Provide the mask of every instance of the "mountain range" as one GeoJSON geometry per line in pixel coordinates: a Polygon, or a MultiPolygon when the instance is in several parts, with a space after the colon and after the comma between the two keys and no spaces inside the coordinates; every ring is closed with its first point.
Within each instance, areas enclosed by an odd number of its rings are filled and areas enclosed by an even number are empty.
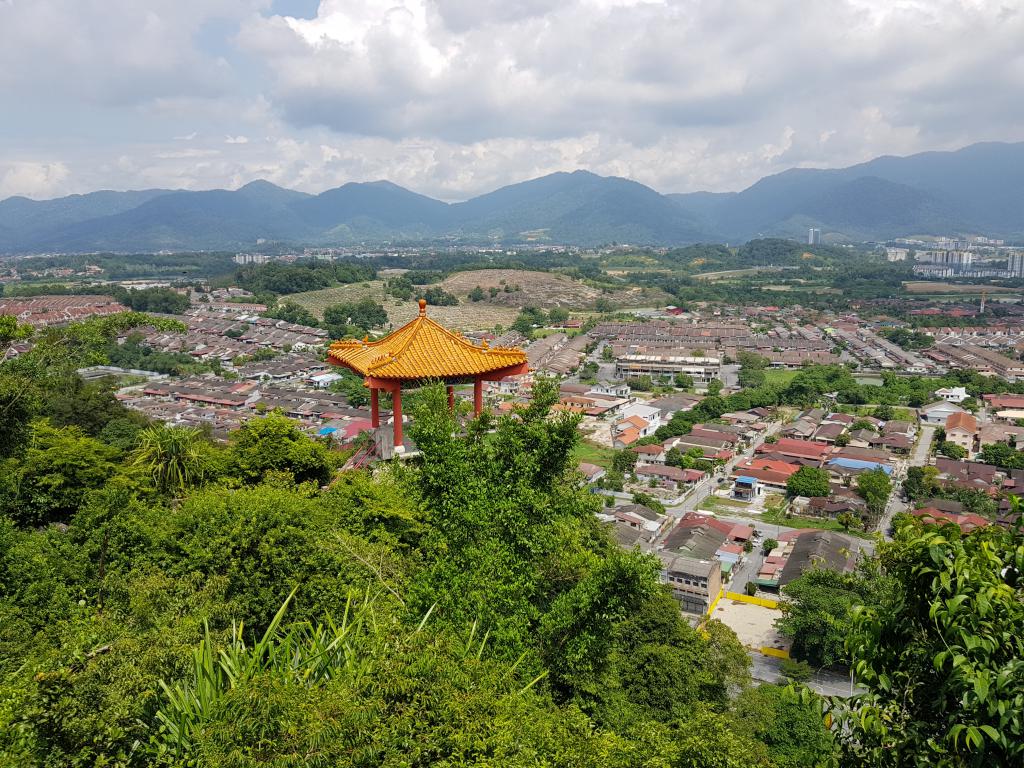
{"type": "Polygon", "coordinates": [[[315,245],[392,241],[424,241],[453,238],[467,242],[542,242],[597,245],[611,242],[666,245],[700,242],[737,242],[760,236],[804,237],[809,227],[821,228],[825,241],[842,242],[920,235],[979,234],[1016,240],[1024,239],[1024,143],[981,143],[950,152],[927,152],[904,157],[885,156],[843,169],[793,169],[764,178],[739,193],[662,194],[635,181],[581,171],[556,173],[508,186],[460,203],[444,203],[385,181],[348,184],[313,195],[255,180],[237,190],[184,191],[180,190],[102,191],[44,201],[15,197],[0,201],[0,253],[246,249],[262,241],[315,245]]]}

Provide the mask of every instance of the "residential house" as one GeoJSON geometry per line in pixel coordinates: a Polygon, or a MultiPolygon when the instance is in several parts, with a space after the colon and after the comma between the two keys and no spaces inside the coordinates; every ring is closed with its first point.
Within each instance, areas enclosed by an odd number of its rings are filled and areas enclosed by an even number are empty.
{"type": "Polygon", "coordinates": [[[818,424],[805,418],[800,418],[783,428],[781,434],[786,437],[801,439],[810,439],[818,427],[818,424]]]}
{"type": "Polygon", "coordinates": [[[847,426],[844,424],[836,422],[827,422],[821,424],[815,431],[811,438],[812,441],[830,444],[834,444],[839,436],[846,432],[847,426]]]}
{"type": "Polygon", "coordinates": [[[757,498],[763,491],[762,485],[755,477],[748,475],[740,475],[735,478],[732,491],[732,496],[737,499],[744,501],[751,501],[757,498]]]}
{"type": "Polygon", "coordinates": [[[819,464],[831,450],[828,445],[817,442],[799,440],[788,438],[781,438],[775,442],[762,444],[757,449],[757,453],[771,453],[798,458],[816,460],[819,464]]]}
{"type": "Polygon", "coordinates": [[[978,437],[979,448],[999,443],[1005,443],[1014,447],[1024,447],[1024,427],[1009,424],[997,423],[992,423],[979,427],[978,437]]]}
{"type": "Polygon", "coordinates": [[[871,430],[865,429],[860,429],[849,433],[849,439],[848,446],[859,448],[868,448],[883,444],[883,438],[877,433],[871,430]]]}
{"type": "Polygon", "coordinates": [[[702,398],[701,396],[683,393],[665,396],[649,401],[649,405],[659,409],[663,423],[668,422],[677,412],[685,412],[691,410],[702,398]]]}
{"type": "Polygon", "coordinates": [[[668,526],[672,519],[668,516],[660,514],[654,510],[646,506],[638,504],[630,504],[614,508],[611,513],[616,521],[630,527],[647,531],[656,535],[661,533],[668,526]]]}
{"type": "Polygon", "coordinates": [[[626,382],[600,382],[590,387],[587,394],[613,399],[627,399],[631,397],[631,387],[626,382]]]}
{"type": "Polygon", "coordinates": [[[948,417],[956,413],[967,413],[967,411],[955,404],[944,401],[937,401],[920,408],[920,418],[924,423],[941,426],[945,424],[948,417]]]}
{"type": "Polygon", "coordinates": [[[997,468],[987,464],[970,461],[960,461],[943,457],[936,457],[935,466],[939,472],[938,479],[945,485],[951,485],[957,487],[983,491],[994,495],[997,488],[1001,485],[1004,474],[997,468]]]}
{"type": "Polygon", "coordinates": [[[855,560],[856,551],[852,541],[849,537],[830,531],[822,531],[810,530],[799,535],[783,568],[778,582],[781,589],[807,571],[813,568],[823,568],[843,572],[852,570],[855,560]]]}
{"type": "Polygon", "coordinates": [[[834,412],[827,415],[822,421],[823,424],[841,424],[848,427],[858,419],[850,414],[838,412],[834,412]]]}
{"type": "Polygon", "coordinates": [[[976,417],[968,413],[954,413],[947,418],[945,426],[946,440],[964,449],[967,453],[968,458],[972,457],[975,452],[974,448],[978,430],[976,417]]]}
{"type": "Polygon", "coordinates": [[[631,450],[639,455],[638,461],[647,464],[665,464],[666,458],[666,451],[663,445],[659,444],[649,444],[647,445],[633,446],[631,450]]]}
{"type": "Polygon", "coordinates": [[[799,465],[774,460],[759,458],[755,458],[737,463],[731,474],[737,478],[742,477],[756,479],[761,486],[765,486],[768,491],[784,491],[789,478],[800,469],[799,465]]]}
{"type": "Polygon", "coordinates": [[[711,437],[696,435],[692,434],[683,435],[672,439],[673,444],[672,447],[676,447],[681,451],[685,453],[689,448],[698,447],[705,449],[710,449],[716,452],[726,451],[732,454],[732,443],[728,440],[718,437],[711,437]]]}
{"type": "Polygon", "coordinates": [[[941,525],[951,523],[957,525],[962,533],[966,534],[989,525],[990,521],[979,515],[971,513],[951,513],[931,507],[924,507],[912,511],[911,514],[923,522],[929,524],[941,525]]]}
{"type": "Polygon", "coordinates": [[[862,460],[840,457],[834,457],[827,461],[825,468],[837,478],[850,481],[861,473],[880,470],[891,476],[894,470],[890,465],[872,461],[862,460]]]}
{"type": "Polygon", "coordinates": [[[697,483],[705,477],[705,473],[697,470],[653,464],[638,464],[633,472],[639,480],[646,482],[654,481],[659,486],[673,491],[697,483]]]}
{"type": "Polygon", "coordinates": [[[584,476],[585,480],[588,484],[595,483],[606,475],[606,470],[602,467],[591,463],[581,462],[579,465],[579,470],[584,476]]]}
{"type": "Polygon", "coordinates": [[[850,445],[835,450],[833,457],[858,460],[884,464],[891,464],[893,460],[887,451],[877,448],[863,448],[850,445]]]}
{"type": "Polygon", "coordinates": [[[908,438],[913,439],[916,434],[916,426],[910,422],[899,420],[891,420],[884,423],[881,429],[884,436],[896,434],[902,435],[908,438]]]}
{"type": "Polygon", "coordinates": [[[959,405],[965,400],[970,397],[965,387],[953,387],[951,388],[942,388],[935,391],[935,396],[941,400],[959,405]]]}
{"type": "Polygon", "coordinates": [[[904,455],[908,454],[911,450],[914,443],[912,439],[897,433],[898,434],[884,435],[881,442],[881,446],[893,453],[904,455]]]}

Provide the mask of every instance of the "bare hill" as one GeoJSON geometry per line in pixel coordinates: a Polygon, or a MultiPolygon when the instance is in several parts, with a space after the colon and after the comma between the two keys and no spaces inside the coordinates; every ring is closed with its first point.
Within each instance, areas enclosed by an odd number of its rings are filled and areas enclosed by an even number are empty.
{"type": "Polygon", "coordinates": [[[470,291],[479,286],[486,291],[491,288],[499,289],[494,297],[489,296],[482,302],[507,306],[520,307],[531,305],[543,308],[562,307],[575,310],[591,309],[598,298],[604,298],[617,307],[651,306],[663,304],[669,297],[661,291],[632,287],[606,292],[564,275],[556,273],[507,269],[486,269],[455,273],[443,282],[442,287],[465,302],[470,291]]]}

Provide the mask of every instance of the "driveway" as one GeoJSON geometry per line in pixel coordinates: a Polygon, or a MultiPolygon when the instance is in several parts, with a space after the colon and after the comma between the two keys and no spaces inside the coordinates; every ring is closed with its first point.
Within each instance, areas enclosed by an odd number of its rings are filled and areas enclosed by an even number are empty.
{"type": "Polygon", "coordinates": [[[921,435],[910,461],[910,466],[923,466],[927,463],[930,453],[931,443],[937,427],[930,425],[923,425],[921,431],[921,435]]]}

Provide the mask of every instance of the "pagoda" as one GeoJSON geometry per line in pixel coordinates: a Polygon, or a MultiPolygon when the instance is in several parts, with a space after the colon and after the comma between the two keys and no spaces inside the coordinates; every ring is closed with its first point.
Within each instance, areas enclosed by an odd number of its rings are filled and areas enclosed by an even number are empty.
{"type": "Polygon", "coordinates": [[[441,381],[447,386],[449,408],[454,409],[454,385],[472,382],[474,386],[474,414],[479,415],[482,409],[482,383],[528,372],[526,354],[518,348],[489,347],[486,342],[478,346],[427,317],[425,299],[419,299],[419,315],[405,325],[379,340],[351,340],[334,342],[329,349],[328,360],[332,365],[343,366],[364,377],[364,385],[370,389],[372,427],[380,428],[379,391],[384,389],[392,395],[394,443],[395,449],[400,451],[403,444],[401,390],[403,385],[414,386],[441,381]]]}

